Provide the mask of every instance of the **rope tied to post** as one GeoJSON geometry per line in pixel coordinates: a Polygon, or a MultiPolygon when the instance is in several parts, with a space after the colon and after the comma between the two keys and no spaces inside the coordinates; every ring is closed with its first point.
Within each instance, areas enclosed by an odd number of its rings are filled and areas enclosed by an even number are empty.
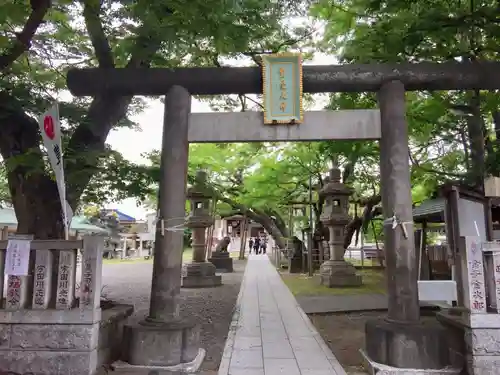
{"type": "Polygon", "coordinates": [[[394,231],[399,226],[402,230],[404,238],[408,240],[408,232],[406,226],[407,225],[413,224],[413,221],[401,221],[397,215],[393,213],[393,216],[389,218],[386,218],[383,223],[384,226],[390,225],[394,231]]]}
{"type": "Polygon", "coordinates": [[[163,237],[165,235],[165,231],[182,231],[186,228],[185,223],[185,221],[186,217],[177,217],[166,219],[161,218],[157,216],[155,220],[156,220],[156,224],[159,220],[160,224],[160,228],[158,228],[158,229],[163,237]],[[182,220],[181,224],[174,225],[170,224],[169,226],[166,226],[166,223],[169,223],[178,220],[178,221],[182,220]]]}

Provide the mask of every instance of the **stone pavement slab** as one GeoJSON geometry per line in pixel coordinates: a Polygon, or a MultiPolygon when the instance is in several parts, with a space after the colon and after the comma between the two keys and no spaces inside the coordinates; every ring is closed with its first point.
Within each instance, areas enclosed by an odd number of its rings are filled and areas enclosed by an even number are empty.
{"type": "Polygon", "coordinates": [[[251,255],[248,262],[219,370],[218,375],[276,375],[280,374],[293,375],[347,375],[344,370],[282,280],[266,255],[251,255]]]}

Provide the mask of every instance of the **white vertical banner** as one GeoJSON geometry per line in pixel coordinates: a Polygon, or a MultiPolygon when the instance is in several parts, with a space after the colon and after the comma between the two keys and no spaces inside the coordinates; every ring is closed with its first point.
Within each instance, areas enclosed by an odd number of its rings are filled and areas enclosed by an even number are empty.
{"type": "Polygon", "coordinates": [[[41,117],[39,121],[39,125],[43,140],[44,145],[47,151],[49,160],[55,175],[61,203],[66,239],[69,237],[69,230],[73,212],[66,200],[66,189],[62,154],[61,131],[58,103],[55,103],[52,107],[47,110],[41,117]]]}

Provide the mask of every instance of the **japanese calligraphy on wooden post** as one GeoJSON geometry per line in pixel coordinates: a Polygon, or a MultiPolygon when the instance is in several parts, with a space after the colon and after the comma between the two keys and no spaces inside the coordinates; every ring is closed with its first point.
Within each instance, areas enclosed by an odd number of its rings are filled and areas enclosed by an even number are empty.
{"type": "Polygon", "coordinates": [[[97,236],[86,236],[84,239],[84,244],[82,263],[82,271],[80,287],[80,309],[96,309],[100,307],[101,287],[102,261],[102,252],[104,245],[104,238],[97,236]]]}
{"type": "Polygon", "coordinates": [[[24,309],[28,304],[28,285],[29,261],[32,235],[11,235],[7,246],[5,264],[5,272],[8,276],[7,284],[6,301],[5,308],[11,310],[24,309]]]}
{"type": "Polygon", "coordinates": [[[52,265],[53,253],[49,250],[36,250],[35,267],[34,276],[33,299],[32,304],[34,309],[47,309],[50,301],[51,289],[52,265]]]}
{"type": "Polygon", "coordinates": [[[76,254],[76,250],[65,250],[60,252],[59,258],[58,275],[57,287],[56,304],[56,308],[61,309],[69,309],[73,307],[75,286],[76,254]]]}
{"type": "Polygon", "coordinates": [[[494,279],[495,289],[496,305],[497,313],[500,313],[500,252],[495,252],[492,254],[493,258],[493,267],[494,279]]]}
{"type": "Polygon", "coordinates": [[[485,285],[487,300],[487,308],[495,311],[500,312],[500,243],[493,241],[491,242],[483,242],[482,244],[485,278],[485,285]]]}
{"type": "Polygon", "coordinates": [[[90,305],[91,301],[91,297],[93,293],[93,279],[92,264],[91,259],[86,258],[83,263],[82,270],[81,295],[80,304],[86,306],[90,305]]]}
{"type": "Polygon", "coordinates": [[[264,113],[264,124],[300,124],[303,120],[302,93],[302,60],[300,54],[279,54],[277,55],[268,55],[262,56],[262,71],[263,91],[264,113]]]}
{"type": "Polygon", "coordinates": [[[464,281],[464,290],[468,291],[464,301],[465,307],[469,308],[471,313],[486,313],[487,307],[486,300],[484,267],[483,258],[483,254],[481,246],[481,239],[478,237],[465,237],[466,263],[466,271],[464,281]]]}
{"type": "Polygon", "coordinates": [[[24,307],[22,301],[23,289],[27,289],[23,282],[21,276],[9,275],[8,278],[7,284],[6,305],[6,309],[20,309],[24,307]]]}

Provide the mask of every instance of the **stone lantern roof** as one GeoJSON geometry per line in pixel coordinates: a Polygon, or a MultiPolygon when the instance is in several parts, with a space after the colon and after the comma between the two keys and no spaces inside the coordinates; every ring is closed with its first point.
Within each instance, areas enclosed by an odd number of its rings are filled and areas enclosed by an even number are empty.
{"type": "Polygon", "coordinates": [[[213,224],[214,220],[209,211],[210,201],[212,197],[211,193],[206,184],[207,180],[207,173],[199,169],[196,173],[195,182],[187,191],[186,198],[190,200],[192,205],[191,206],[190,213],[186,219],[186,226],[189,228],[193,228],[208,227],[213,224]]]}
{"type": "Polygon", "coordinates": [[[199,169],[196,173],[195,180],[194,184],[187,189],[186,195],[187,199],[191,200],[196,199],[208,199],[213,198],[207,186],[207,172],[199,169]]]}
{"type": "Polygon", "coordinates": [[[353,189],[349,187],[341,182],[341,173],[340,169],[336,166],[329,170],[329,175],[326,180],[327,182],[324,186],[319,193],[321,196],[344,195],[350,195],[353,193],[353,189]]]}

